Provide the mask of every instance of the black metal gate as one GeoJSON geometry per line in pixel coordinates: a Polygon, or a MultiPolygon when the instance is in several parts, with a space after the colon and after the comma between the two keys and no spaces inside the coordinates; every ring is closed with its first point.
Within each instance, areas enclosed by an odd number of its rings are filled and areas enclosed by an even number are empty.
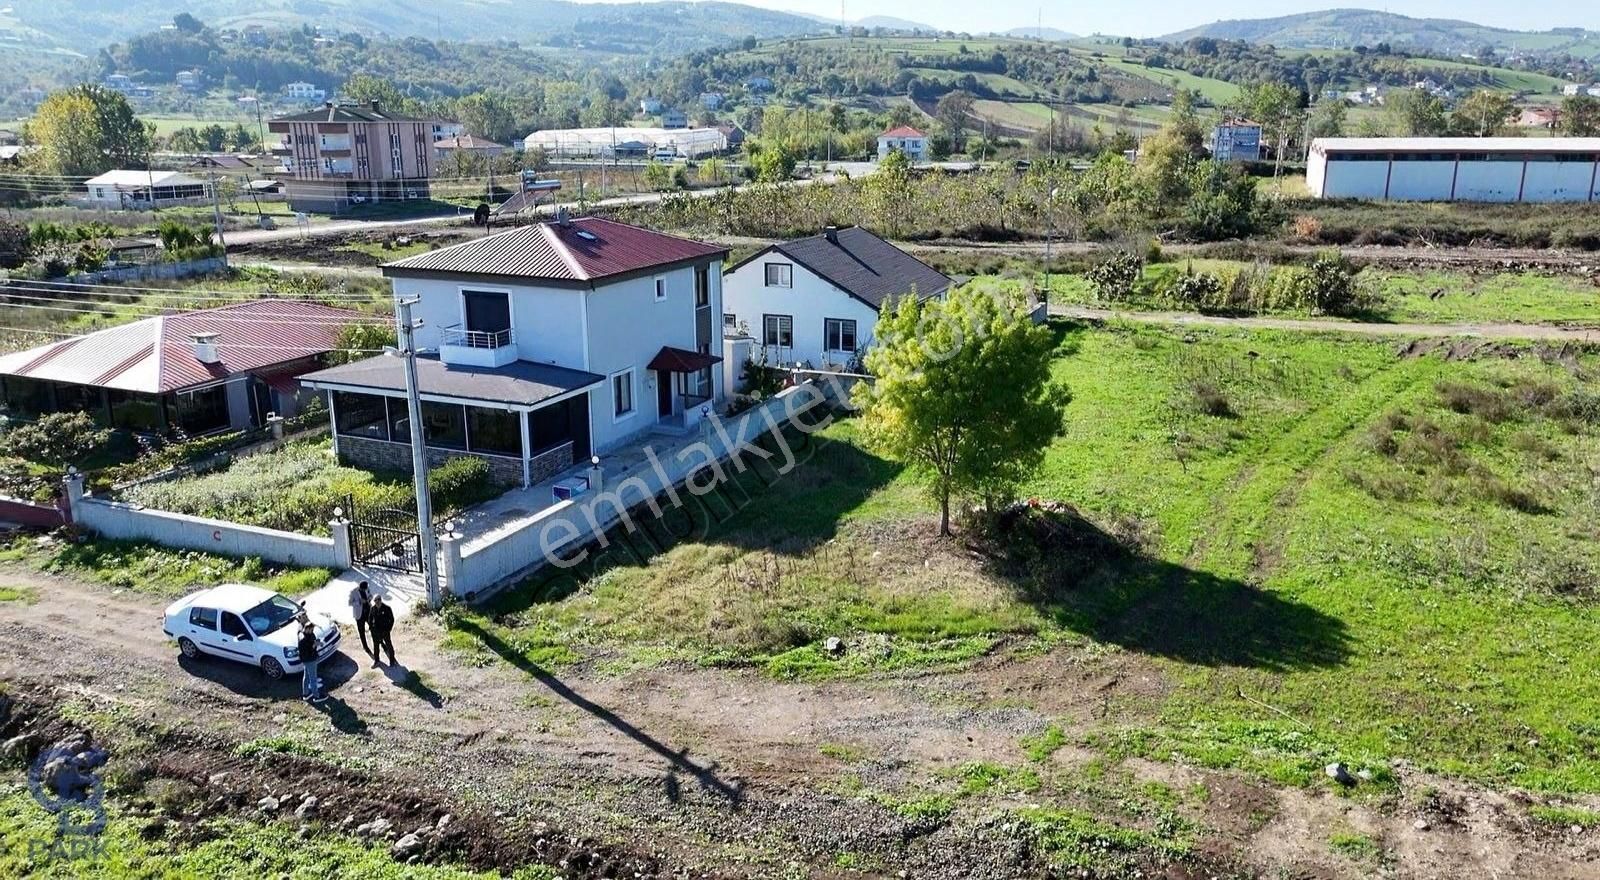
{"type": "Polygon", "coordinates": [[[423,561],[417,515],[414,509],[390,508],[356,509],[352,496],[346,495],[343,504],[349,518],[352,553],[357,563],[404,572],[421,573],[423,561]]]}

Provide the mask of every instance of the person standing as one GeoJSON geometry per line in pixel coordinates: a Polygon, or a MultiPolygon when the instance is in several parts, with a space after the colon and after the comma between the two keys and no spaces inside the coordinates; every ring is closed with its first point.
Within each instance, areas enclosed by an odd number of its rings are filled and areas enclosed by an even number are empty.
{"type": "Polygon", "coordinates": [[[370,619],[370,606],[372,598],[368,581],[362,580],[351,591],[348,598],[348,602],[363,648],[376,659],[375,648],[369,645],[368,635],[370,619]]]}
{"type": "Polygon", "coordinates": [[[387,651],[390,666],[396,665],[395,654],[392,639],[392,631],[395,620],[393,609],[383,601],[382,596],[374,596],[369,612],[368,622],[373,638],[373,652],[375,664],[380,660],[379,651],[387,651]]]}
{"type": "Polygon", "coordinates": [[[307,620],[302,626],[298,642],[298,655],[303,667],[302,697],[306,702],[319,703],[327,699],[321,692],[321,682],[318,668],[319,664],[317,639],[313,625],[307,620]]]}

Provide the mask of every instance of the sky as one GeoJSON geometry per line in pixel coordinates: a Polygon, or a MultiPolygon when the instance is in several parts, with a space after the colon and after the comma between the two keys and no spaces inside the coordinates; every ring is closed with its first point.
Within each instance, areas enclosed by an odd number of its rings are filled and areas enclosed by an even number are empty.
{"type": "MultiPolygon", "coordinates": [[[[1544,30],[1554,27],[1584,27],[1600,31],[1600,3],[1595,0],[1536,0],[1526,3],[1508,3],[1503,0],[1396,0],[1385,5],[1353,0],[1234,0],[1225,6],[1197,3],[1186,0],[1114,0],[1084,3],[1059,0],[844,0],[844,17],[854,20],[873,15],[894,16],[944,29],[973,32],[996,31],[1035,26],[1042,10],[1044,25],[1079,34],[1102,33],[1131,36],[1158,36],[1225,18],[1263,18],[1331,8],[1358,7],[1375,8],[1415,17],[1451,18],[1518,30],[1544,30]]],[[[734,0],[751,5],[836,18],[840,15],[840,0],[734,0]]]]}

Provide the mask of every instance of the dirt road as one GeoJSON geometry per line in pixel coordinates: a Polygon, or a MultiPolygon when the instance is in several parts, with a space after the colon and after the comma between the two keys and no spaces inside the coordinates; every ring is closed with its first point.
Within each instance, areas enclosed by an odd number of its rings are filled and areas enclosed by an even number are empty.
{"type": "MultiPolygon", "coordinates": [[[[452,811],[473,829],[475,866],[513,868],[522,860],[574,859],[576,850],[599,866],[583,876],[863,876],[837,868],[846,853],[873,876],[1008,878],[1051,875],[1037,842],[1009,811],[1050,798],[1024,792],[964,798],[946,819],[894,809],[894,803],[944,785],[956,769],[978,761],[1008,765],[1023,762],[1021,740],[1056,723],[1068,740],[1038,770],[1066,780],[1100,755],[1082,744],[1090,730],[1141,723],[1135,708],[1156,703],[1167,687],[1161,666],[1141,657],[1087,645],[1019,658],[998,654],[964,671],[868,681],[809,684],[775,682],[752,673],[677,666],[615,672],[596,662],[553,673],[527,662],[514,646],[485,641],[502,658],[484,667],[435,649],[444,633],[433,619],[407,621],[396,639],[401,660],[414,677],[373,668],[352,632],[327,673],[333,698],[320,710],[297,701],[297,681],[270,684],[250,668],[220,661],[182,662],[159,631],[161,601],[7,567],[0,580],[36,593],[36,602],[0,602],[0,680],[12,691],[149,726],[162,768],[232,790],[215,803],[248,809],[264,790],[315,791],[360,820],[385,810],[452,811]],[[339,791],[319,789],[334,777],[288,754],[264,766],[238,760],[235,745],[265,736],[293,737],[338,771],[339,791]]],[[[1360,877],[1368,868],[1328,849],[1329,828],[1351,826],[1397,854],[1395,876],[1592,876],[1598,835],[1536,835],[1513,799],[1401,768],[1402,792],[1392,799],[1350,799],[1319,789],[1278,788],[1235,774],[1129,759],[1102,778],[1210,792],[1186,806],[1203,837],[1175,877],[1286,872],[1297,876],[1360,877]]]]}
{"type": "Polygon", "coordinates": [[[1311,332],[1339,332],[1363,335],[1426,338],[1453,337],[1474,337],[1488,339],[1570,342],[1600,342],[1600,330],[1517,323],[1428,324],[1360,322],[1329,319],[1302,319],[1259,317],[1226,317],[1187,312],[1161,311],[1127,311],[1071,305],[1052,304],[1050,311],[1052,316],[1097,321],[1114,320],[1183,326],[1233,327],[1311,332]]]}

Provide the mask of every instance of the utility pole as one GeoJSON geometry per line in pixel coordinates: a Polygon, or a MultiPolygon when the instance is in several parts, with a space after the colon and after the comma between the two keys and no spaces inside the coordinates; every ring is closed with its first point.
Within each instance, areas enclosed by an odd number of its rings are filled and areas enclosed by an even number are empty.
{"type": "Polygon", "coordinates": [[[211,191],[213,204],[213,215],[216,241],[218,246],[221,250],[224,267],[227,261],[226,248],[223,231],[223,220],[220,205],[220,197],[217,173],[213,172],[210,176],[211,191]]]}
{"type": "Polygon", "coordinates": [[[421,562],[429,608],[437,610],[442,600],[437,568],[436,540],[433,529],[427,458],[416,367],[416,349],[414,331],[421,322],[412,320],[411,307],[420,300],[412,298],[396,300],[398,339],[401,346],[397,354],[404,358],[404,373],[410,431],[421,562]]]}

